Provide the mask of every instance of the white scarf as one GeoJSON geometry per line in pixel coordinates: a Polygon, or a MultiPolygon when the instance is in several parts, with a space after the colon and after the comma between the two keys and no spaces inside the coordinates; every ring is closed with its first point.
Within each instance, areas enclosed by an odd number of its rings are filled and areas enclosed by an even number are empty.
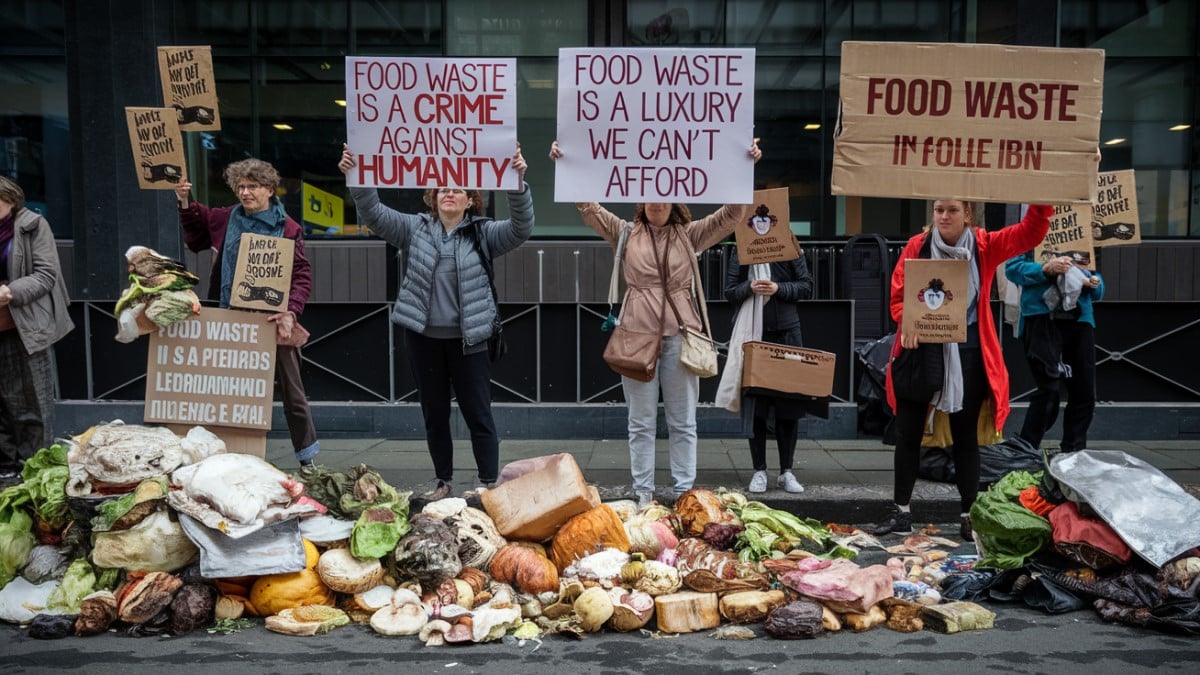
{"type": "MultiPolygon", "coordinates": [[[[715,404],[732,412],[741,412],[741,386],[743,366],[743,343],[762,339],[762,320],[764,296],[753,293],[742,302],[737,314],[728,345],[725,367],[722,373],[715,399],[715,404]]],[[[760,263],[751,265],[748,277],[750,281],[770,279],[770,264],[760,263]]]]}
{"type": "MultiPolygon", "coordinates": [[[[968,264],[968,308],[978,305],[980,281],[978,267],[974,262],[975,248],[975,240],[972,227],[967,225],[954,246],[945,243],[936,227],[931,228],[931,259],[949,259],[966,260],[968,264]]],[[[943,387],[936,400],[936,408],[948,414],[960,411],[962,407],[963,389],[963,381],[961,360],[958,343],[945,343],[943,347],[944,371],[943,387]]],[[[968,325],[973,317],[968,315],[968,325]]]]}

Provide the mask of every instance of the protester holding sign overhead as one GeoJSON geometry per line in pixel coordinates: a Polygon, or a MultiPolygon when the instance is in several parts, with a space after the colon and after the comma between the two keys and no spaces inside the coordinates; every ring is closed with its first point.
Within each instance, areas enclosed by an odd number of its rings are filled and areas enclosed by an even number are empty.
{"type": "Polygon", "coordinates": [[[1007,261],[1005,273],[1008,280],[1021,287],[1020,316],[1018,330],[1036,386],[1019,435],[1035,447],[1040,447],[1044,434],[1055,422],[1059,413],[1060,391],[1065,383],[1068,400],[1063,416],[1061,451],[1070,452],[1086,448],[1088,431],[1095,412],[1095,326],[1092,303],[1103,299],[1104,285],[1101,276],[1074,262],[1070,256],[1055,256],[1043,263],[1035,260],[1034,251],[1007,261]]]}
{"type": "MultiPolygon", "coordinates": [[[[425,496],[435,500],[451,495],[454,468],[449,406],[453,393],[470,432],[479,481],[487,488],[499,477],[499,441],[491,409],[491,370],[487,344],[501,323],[489,276],[490,260],[518,248],[533,233],[534,215],[530,189],[524,182],[526,164],[518,146],[510,164],[522,189],[506,192],[511,218],[499,221],[482,215],[484,205],[481,191],[450,186],[425,189],[424,200],[431,212],[406,215],[381,204],[376,188],[350,188],[362,224],[400,250],[405,262],[399,293],[391,315],[392,322],[403,327],[410,365],[417,383],[429,450],[438,484],[425,496]]],[[[344,145],[338,167],[347,176],[358,163],[348,145],[344,145]]]]}
{"type": "Polygon", "coordinates": [[[303,312],[312,287],[311,267],[303,244],[303,232],[299,224],[287,215],[275,192],[281,178],[276,169],[264,160],[250,158],[230,164],[224,171],[225,181],[241,202],[237,206],[211,208],[188,198],[192,184],[184,180],[177,189],[179,212],[186,245],[195,253],[212,248],[215,252],[210,284],[209,299],[218,299],[221,308],[229,308],[233,287],[234,273],[243,234],[252,234],[287,238],[294,242],[291,278],[286,311],[273,314],[268,318],[277,326],[276,373],[282,394],[284,411],[297,461],[303,466],[311,465],[320,448],[301,374],[299,346],[304,330],[296,321],[303,312]]]}
{"type": "Polygon", "coordinates": [[[913,522],[909,504],[917,476],[921,442],[930,404],[948,415],[952,436],[956,481],[960,496],[962,538],[971,539],[969,512],[978,492],[980,466],[977,432],[978,419],[984,401],[990,397],[996,428],[1002,428],[1009,411],[1008,378],[988,299],[997,266],[1014,255],[1037,245],[1048,232],[1052,206],[1030,206],[1021,223],[990,232],[982,227],[980,210],[972,203],[956,199],[940,199],[932,202],[933,221],[926,231],[913,236],[906,245],[892,274],[890,308],[893,320],[902,323],[906,283],[904,260],[921,258],[968,261],[967,336],[965,343],[946,343],[933,355],[943,372],[941,389],[929,400],[907,400],[896,395],[894,361],[902,350],[918,350],[918,335],[901,332],[895,341],[887,373],[887,399],[895,412],[896,446],[894,458],[894,511],[873,530],[876,535],[911,532],[913,522]]]}
{"type": "MultiPolygon", "coordinates": [[[[633,223],[625,221],[593,201],[576,203],[584,222],[615,247],[625,238],[623,277],[627,286],[619,320],[625,330],[657,335],[658,358],[648,382],[622,375],[622,385],[628,408],[628,431],[633,488],[641,506],[653,500],[658,400],[661,392],[669,433],[670,461],[675,498],[692,487],[696,471],[696,407],[699,395],[699,377],[680,365],[681,327],[670,307],[673,303],[687,328],[698,330],[701,325],[692,292],[696,285],[693,272],[694,257],[729,234],[737,225],[748,221],[751,210],[749,205],[728,204],[705,218],[693,221],[686,205],[678,203],[637,203],[633,223]]],[[[763,156],[755,139],[748,152],[755,162],[763,156]]],[[[556,140],[548,155],[556,161],[564,156],[556,140]]]]}

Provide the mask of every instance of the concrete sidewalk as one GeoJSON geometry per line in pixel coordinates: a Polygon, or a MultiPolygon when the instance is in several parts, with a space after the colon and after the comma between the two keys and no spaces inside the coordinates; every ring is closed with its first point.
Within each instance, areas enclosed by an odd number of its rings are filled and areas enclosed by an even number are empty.
{"type": "MultiPolygon", "coordinates": [[[[804,493],[792,494],[774,488],[777,457],[773,441],[767,444],[770,490],[757,498],[774,507],[824,521],[865,524],[881,519],[892,502],[892,446],[884,445],[877,436],[844,440],[800,439],[797,447],[794,473],[805,487],[804,493]]],[[[434,475],[424,440],[322,439],[318,463],[344,470],[361,463],[377,469],[394,486],[419,493],[432,488],[434,475]]],[[[562,452],[572,453],[588,481],[597,485],[604,499],[631,498],[628,445],[622,440],[534,440],[502,439],[500,449],[501,465],[514,460],[562,452]]],[[[1200,497],[1200,441],[1094,441],[1091,449],[1124,451],[1153,465],[1200,497]]],[[[752,474],[747,440],[739,438],[700,438],[697,450],[697,487],[726,487],[744,491],[752,474]]],[[[911,500],[916,522],[957,522],[959,507],[956,485],[919,480],[911,500]]],[[[455,495],[476,487],[475,466],[468,439],[455,439],[455,495]]],[[[671,503],[671,481],[666,439],[658,439],[656,465],[656,496],[664,503],[671,503]]],[[[267,442],[267,459],[287,471],[296,465],[289,440],[272,438],[267,442]]],[[[1046,447],[1057,447],[1057,441],[1046,440],[1046,447]]]]}

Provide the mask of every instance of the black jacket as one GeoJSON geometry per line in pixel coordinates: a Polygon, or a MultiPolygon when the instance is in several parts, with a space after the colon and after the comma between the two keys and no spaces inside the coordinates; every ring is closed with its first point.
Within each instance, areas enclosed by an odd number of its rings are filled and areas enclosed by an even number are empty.
{"type": "MultiPolygon", "coordinates": [[[[795,302],[811,299],[813,291],[812,279],[805,258],[802,254],[796,260],[770,263],[771,280],[778,284],[779,290],[763,307],[763,332],[799,332],[800,322],[795,302]]],[[[726,273],[724,292],[725,299],[734,305],[735,311],[751,294],[749,276],[750,267],[739,264],[735,247],[731,247],[726,273]]]]}

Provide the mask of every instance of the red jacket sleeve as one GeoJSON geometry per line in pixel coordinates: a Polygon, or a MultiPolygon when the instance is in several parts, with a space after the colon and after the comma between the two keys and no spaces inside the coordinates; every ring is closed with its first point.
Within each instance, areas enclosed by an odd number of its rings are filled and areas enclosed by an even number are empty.
{"type": "Polygon", "coordinates": [[[286,226],[287,236],[295,242],[291,282],[289,292],[288,309],[298,316],[302,314],[312,291],[312,270],[304,245],[302,228],[293,220],[289,217],[286,226]]]}
{"type": "Polygon", "coordinates": [[[185,244],[191,252],[201,252],[214,247],[209,226],[210,209],[205,206],[194,201],[190,201],[187,208],[180,208],[179,216],[183,231],[185,244]]]}

